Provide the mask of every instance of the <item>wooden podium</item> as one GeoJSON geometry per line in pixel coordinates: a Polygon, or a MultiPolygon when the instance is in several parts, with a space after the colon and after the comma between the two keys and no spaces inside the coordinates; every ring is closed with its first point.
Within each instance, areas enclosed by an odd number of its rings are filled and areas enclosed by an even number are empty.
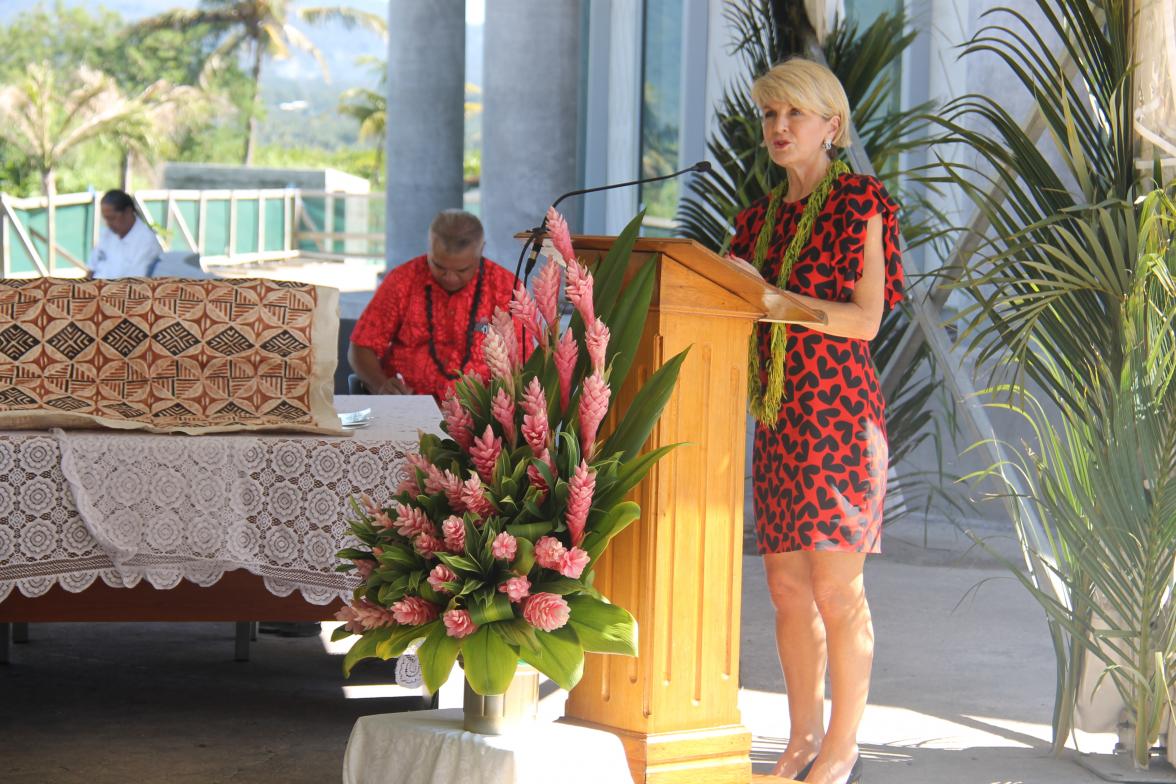
{"type": "MultiPolygon", "coordinates": [[[[683,443],[659,462],[633,495],[642,508],[641,518],[617,537],[597,566],[596,586],[615,603],[631,611],[639,622],[638,658],[588,654],[583,679],[570,695],[564,720],[617,733],[623,743],[637,784],[751,782],[750,733],[741,723],[737,702],[739,681],[741,570],[743,544],[747,366],[748,337],[757,320],[822,322],[825,314],[807,309],[751,273],[686,239],[638,239],[629,269],[656,255],[657,276],[650,314],[628,381],[616,394],[614,410],[623,410],[633,398],[635,387],[671,356],[689,347],[677,386],[646,448],[683,443]]],[[[593,260],[607,251],[614,238],[577,236],[572,242],[582,260],[593,260]]]]}

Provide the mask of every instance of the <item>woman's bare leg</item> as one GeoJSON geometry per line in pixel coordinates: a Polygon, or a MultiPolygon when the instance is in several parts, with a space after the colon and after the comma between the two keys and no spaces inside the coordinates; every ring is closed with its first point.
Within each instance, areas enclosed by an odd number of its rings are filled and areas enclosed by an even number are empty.
{"type": "Polygon", "coordinates": [[[858,754],[857,733],[867,703],[873,655],[874,635],[863,579],[864,553],[818,552],[809,553],[814,601],[824,625],[827,643],[832,708],[830,721],[818,758],[806,780],[812,784],[842,784],[848,776],[858,754]]]}
{"type": "Polygon", "coordinates": [[[823,714],[826,653],[825,632],[812,592],[812,576],[808,558],[812,553],[794,552],[764,555],[764,562],[770,596],[775,607],[775,621],[777,645],[787,689],[790,721],[789,741],[772,774],[792,778],[811,761],[820,749],[824,733],[823,714]]]}

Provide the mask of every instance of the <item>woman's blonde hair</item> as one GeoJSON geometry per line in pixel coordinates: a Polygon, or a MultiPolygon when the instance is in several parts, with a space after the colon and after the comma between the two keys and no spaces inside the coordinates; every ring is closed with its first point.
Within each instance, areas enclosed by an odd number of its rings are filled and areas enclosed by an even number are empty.
{"type": "Polygon", "coordinates": [[[849,103],[843,87],[832,71],[825,66],[803,58],[795,57],[779,63],[753,82],[751,94],[753,101],[762,108],[767,102],[778,101],[785,102],[802,110],[815,113],[827,118],[836,117],[840,119],[839,129],[832,143],[839,148],[849,148],[851,139],[850,128],[849,103]]]}

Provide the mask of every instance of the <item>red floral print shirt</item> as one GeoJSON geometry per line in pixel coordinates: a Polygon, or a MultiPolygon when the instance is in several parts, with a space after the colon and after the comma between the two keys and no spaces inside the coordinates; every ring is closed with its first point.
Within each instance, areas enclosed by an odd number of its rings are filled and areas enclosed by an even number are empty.
{"type": "Polygon", "coordinates": [[[422,254],[388,273],[356,324],[350,338],[354,345],[372,349],[380,358],[385,375],[393,378],[398,372],[415,394],[429,394],[440,400],[452,387],[454,379],[447,378],[434,360],[429,345],[432,334],[437,360],[450,375],[457,375],[464,371],[476,373],[484,380],[490,379],[482,348],[485,332],[497,307],[507,310],[515,284],[515,275],[488,259],[483,261],[481,289],[467,361],[462,365],[471,313],[478,284],[477,277],[459,291],[449,293],[435,281],[429,269],[426,256],[422,254]],[[426,290],[431,295],[432,319],[430,323],[426,306],[426,290]]]}

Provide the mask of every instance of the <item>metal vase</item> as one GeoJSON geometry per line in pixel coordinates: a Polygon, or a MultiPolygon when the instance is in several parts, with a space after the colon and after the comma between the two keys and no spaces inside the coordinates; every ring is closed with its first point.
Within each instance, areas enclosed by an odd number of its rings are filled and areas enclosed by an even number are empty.
{"type": "Polygon", "coordinates": [[[463,708],[464,712],[463,727],[466,731],[490,735],[501,735],[509,733],[535,720],[537,715],[539,691],[539,672],[529,665],[520,663],[508,689],[504,694],[483,696],[474,691],[467,680],[464,687],[463,708]]]}

